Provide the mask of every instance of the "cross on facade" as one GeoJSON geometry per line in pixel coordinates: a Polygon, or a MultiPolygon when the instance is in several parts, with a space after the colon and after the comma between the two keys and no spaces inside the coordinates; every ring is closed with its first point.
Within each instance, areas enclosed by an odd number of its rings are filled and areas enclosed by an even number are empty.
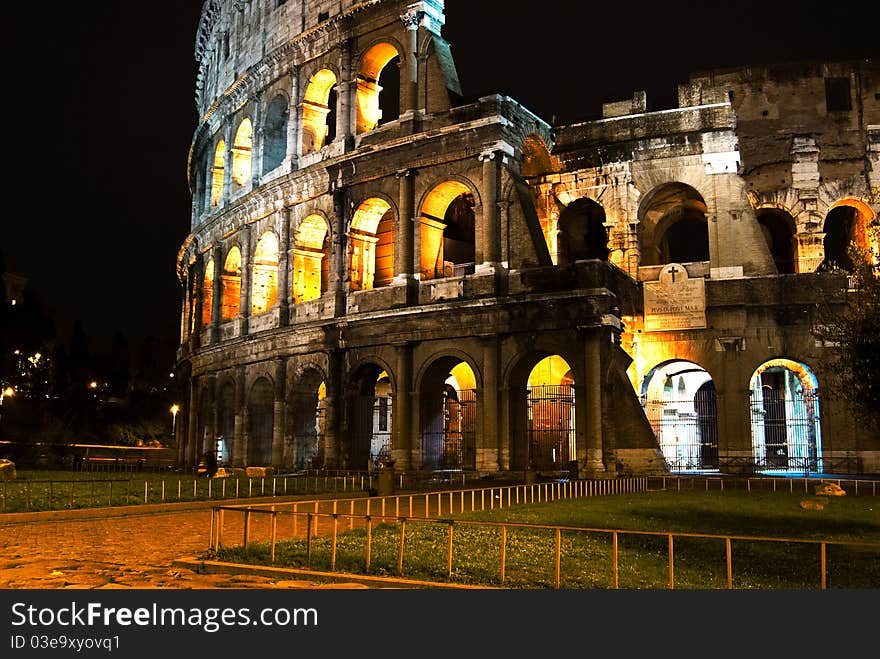
{"type": "Polygon", "coordinates": [[[675,283],[676,279],[675,278],[676,274],[680,273],[681,271],[675,268],[675,266],[671,266],[668,271],[672,276],[672,283],[675,283]]]}

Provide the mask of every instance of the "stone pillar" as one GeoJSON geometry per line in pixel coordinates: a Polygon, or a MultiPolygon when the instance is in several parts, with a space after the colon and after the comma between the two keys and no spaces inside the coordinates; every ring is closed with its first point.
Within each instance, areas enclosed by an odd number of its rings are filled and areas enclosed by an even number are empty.
{"type": "Polygon", "coordinates": [[[341,425],[344,413],[345,398],[343,388],[343,352],[332,348],[328,353],[328,368],[326,384],[325,412],[324,463],[324,468],[334,468],[339,466],[339,446],[341,425]]]}
{"type": "Polygon", "coordinates": [[[250,226],[244,226],[241,230],[241,271],[240,292],[239,325],[240,328],[239,335],[244,336],[248,334],[249,326],[249,320],[251,312],[251,296],[253,261],[251,241],[252,241],[250,226]]]}
{"type": "Polygon", "coordinates": [[[482,229],[478,238],[478,244],[482,242],[482,249],[477,249],[477,261],[482,257],[482,262],[475,268],[477,273],[483,272],[490,273],[494,271],[500,261],[501,248],[500,219],[498,203],[500,177],[499,172],[503,154],[499,151],[489,151],[481,154],[479,158],[482,163],[482,229]]]}
{"type": "Polygon", "coordinates": [[[393,420],[392,455],[397,470],[409,470],[413,468],[417,448],[413,440],[412,419],[412,400],[411,396],[412,382],[412,347],[409,343],[395,344],[396,362],[396,383],[392,408],[393,420]]]}
{"type": "Polygon", "coordinates": [[[223,136],[225,148],[224,157],[223,187],[221,197],[217,204],[218,208],[225,206],[231,198],[232,184],[232,165],[233,143],[234,135],[232,132],[232,125],[228,118],[224,123],[223,132],[223,136]]]}
{"type": "Polygon", "coordinates": [[[340,78],[337,82],[336,89],[337,95],[336,134],[335,141],[342,140],[346,146],[346,150],[352,145],[350,137],[356,134],[357,112],[355,93],[357,88],[356,79],[357,72],[353,70],[352,59],[352,43],[350,39],[339,43],[339,62],[340,78]]]}
{"type": "Polygon", "coordinates": [[[186,467],[192,467],[196,465],[198,461],[198,455],[202,437],[201,436],[203,431],[198,422],[198,410],[199,404],[198,387],[199,383],[197,378],[191,378],[190,382],[189,401],[190,399],[188,419],[188,440],[186,443],[187,454],[186,461],[186,467]]]}
{"type": "Polygon", "coordinates": [[[395,228],[394,253],[394,267],[395,275],[392,285],[406,285],[413,280],[413,274],[419,270],[414,261],[414,208],[415,204],[414,193],[414,172],[407,170],[402,170],[396,173],[399,183],[399,190],[397,224],[395,228]]]}
{"type": "Polygon", "coordinates": [[[404,25],[407,33],[406,44],[405,63],[406,77],[401,76],[401,85],[403,93],[403,101],[401,109],[401,115],[408,114],[416,114],[418,107],[418,31],[422,18],[423,11],[411,8],[399,17],[404,25]]]}
{"type": "Polygon", "coordinates": [[[289,163],[289,170],[293,171],[298,168],[302,145],[302,104],[296,101],[300,98],[299,67],[294,66],[290,73],[290,97],[288,113],[287,138],[286,158],[289,163]]]}
{"type": "Polygon", "coordinates": [[[253,130],[251,160],[251,191],[260,185],[262,167],[263,141],[264,137],[263,120],[263,94],[261,93],[254,98],[251,118],[253,130]]]}
{"type": "Polygon", "coordinates": [[[292,260],[290,246],[290,231],[292,211],[290,207],[286,207],[281,210],[281,219],[279,229],[279,257],[278,290],[279,326],[285,326],[289,324],[291,299],[290,272],[292,260]]]}
{"type": "Polygon", "coordinates": [[[587,475],[596,475],[604,473],[603,452],[602,405],[602,349],[601,344],[603,332],[597,329],[588,332],[585,337],[585,381],[584,385],[586,410],[585,415],[586,428],[585,437],[586,449],[584,466],[587,475]]]}
{"type": "Polygon", "coordinates": [[[185,273],[182,283],[183,295],[181,310],[180,329],[180,343],[181,347],[188,346],[190,336],[190,326],[189,322],[190,315],[191,293],[191,275],[190,268],[186,267],[184,271],[185,273]]]}
{"type": "Polygon", "coordinates": [[[285,359],[277,359],[275,366],[275,398],[273,408],[273,429],[271,459],[271,465],[277,468],[283,466],[285,418],[286,364],[285,359]]]}
{"type": "Polygon", "coordinates": [[[233,467],[245,467],[247,463],[248,435],[249,433],[248,424],[248,417],[246,405],[246,373],[244,367],[242,366],[238,368],[238,373],[236,379],[236,395],[237,411],[234,418],[234,422],[235,446],[233,452],[233,467]]]}
{"type": "Polygon", "coordinates": [[[212,249],[212,256],[214,263],[214,270],[212,284],[213,293],[212,298],[211,320],[210,331],[210,344],[216,344],[220,342],[220,329],[222,309],[223,285],[222,287],[223,257],[223,247],[222,243],[218,241],[214,245],[212,249]]]}
{"type": "Polygon", "coordinates": [[[202,320],[204,297],[203,278],[204,268],[204,257],[199,254],[195,264],[191,267],[190,278],[191,284],[190,289],[190,299],[194,298],[194,306],[191,310],[189,326],[190,334],[190,348],[193,353],[201,347],[201,340],[202,320]]]}
{"type": "Polygon", "coordinates": [[[347,215],[345,211],[345,191],[341,187],[333,190],[333,205],[334,211],[329,269],[329,279],[328,286],[329,290],[334,297],[334,316],[344,316],[346,312],[345,293],[346,274],[348,265],[346,261],[347,249],[347,215]]]}
{"type": "Polygon", "coordinates": [[[476,468],[480,471],[494,471],[498,469],[504,470],[509,467],[502,458],[503,448],[499,422],[499,349],[497,337],[493,335],[482,338],[483,384],[480,394],[482,401],[482,430],[477,448],[477,461],[476,468]]]}

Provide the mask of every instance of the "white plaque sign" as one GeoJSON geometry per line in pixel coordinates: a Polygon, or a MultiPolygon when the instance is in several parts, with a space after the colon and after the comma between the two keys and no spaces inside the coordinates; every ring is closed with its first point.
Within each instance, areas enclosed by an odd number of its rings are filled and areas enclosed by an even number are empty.
{"type": "Polygon", "coordinates": [[[644,331],[655,331],[697,329],[707,327],[706,314],[705,283],[703,278],[689,278],[686,270],[681,264],[669,264],[661,270],[658,281],[644,283],[644,331]]]}

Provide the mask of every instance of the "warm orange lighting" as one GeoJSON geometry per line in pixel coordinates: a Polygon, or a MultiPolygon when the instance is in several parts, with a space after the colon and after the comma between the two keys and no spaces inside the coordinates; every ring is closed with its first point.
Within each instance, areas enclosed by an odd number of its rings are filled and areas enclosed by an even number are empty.
{"type": "Polygon", "coordinates": [[[179,412],[180,408],[177,404],[175,404],[171,406],[170,411],[173,415],[175,415],[179,412]]]}
{"type": "Polygon", "coordinates": [[[253,128],[250,118],[245,118],[241,123],[237,129],[233,145],[232,154],[232,182],[238,186],[244,186],[251,180],[252,170],[253,128]]]}
{"type": "Polygon", "coordinates": [[[222,299],[221,316],[223,320],[230,320],[238,316],[240,301],[241,277],[241,252],[237,246],[233,246],[228,252],[221,277],[222,291],[222,299]]]}
{"type": "Polygon", "coordinates": [[[328,228],[324,218],[318,215],[309,215],[300,224],[295,237],[293,280],[293,295],[295,303],[299,303],[317,299],[326,291],[327,283],[326,273],[329,255],[329,248],[327,244],[328,228]]]}
{"type": "Polygon", "coordinates": [[[7,388],[3,390],[3,396],[6,397],[11,397],[14,395],[14,391],[12,387],[7,387],[7,388]]]}
{"type": "Polygon", "coordinates": [[[254,258],[251,314],[255,315],[267,312],[277,301],[278,292],[279,244],[277,236],[271,232],[266,232],[261,237],[257,244],[254,258]]]}
{"type": "Polygon", "coordinates": [[[379,96],[382,89],[378,84],[382,70],[393,59],[399,55],[398,51],[388,43],[379,43],[372,47],[365,55],[360,67],[357,77],[357,132],[360,133],[372,130],[377,127],[382,117],[379,101],[379,96]]]}
{"type": "Polygon", "coordinates": [[[94,389],[96,389],[98,385],[97,382],[93,381],[89,383],[89,388],[94,389]]]}
{"type": "Polygon", "coordinates": [[[349,264],[351,286],[352,290],[365,290],[389,284],[393,278],[393,213],[389,203],[379,198],[371,198],[361,203],[354,215],[351,226],[349,264]]]}
{"type": "Polygon", "coordinates": [[[215,150],[212,169],[211,204],[212,208],[218,206],[222,197],[224,181],[225,163],[226,156],[225,152],[226,148],[224,139],[220,139],[215,150]]]}
{"type": "Polygon", "coordinates": [[[203,284],[202,315],[202,325],[206,326],[210,325],[212,318],[213,296],[213,283],[215,267],[214,260],[210,259],[205,269],[203,284]]]}
{"type": "Polygon", "coordinates": [[[302,154],[320,150],[325,144],[330,127],[326,121],[332,108],[329,107],[330,93],[337,81],[333,72],[327,69],[322,69],[311,78],[305,94],[302,109],[303,120],[302,141],[302,154]]]}

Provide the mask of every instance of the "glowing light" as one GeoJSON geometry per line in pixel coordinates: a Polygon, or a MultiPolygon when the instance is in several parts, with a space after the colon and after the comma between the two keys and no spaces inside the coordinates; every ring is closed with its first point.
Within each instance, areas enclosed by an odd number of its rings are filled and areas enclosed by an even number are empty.
{"type": "Polygon", "coordinates": [[[88,386],[92,389],[96,389],[98,385],[99,384],[95,381],[91,381],[88,386]]]}
{"type": "Polygon", "coordinates": [[[4,397],[12,397],[14,394],[14,389],[11,387],[6,387],[2,392],[4,397]]]}
{"type": "Polygon", "coordinates": [[[244,186],[251,180],[252,169],[253,127],[250,118],[245,118],[239,126],[235,136],[232,152],[232,181],[239,186],[244,186]]]}

